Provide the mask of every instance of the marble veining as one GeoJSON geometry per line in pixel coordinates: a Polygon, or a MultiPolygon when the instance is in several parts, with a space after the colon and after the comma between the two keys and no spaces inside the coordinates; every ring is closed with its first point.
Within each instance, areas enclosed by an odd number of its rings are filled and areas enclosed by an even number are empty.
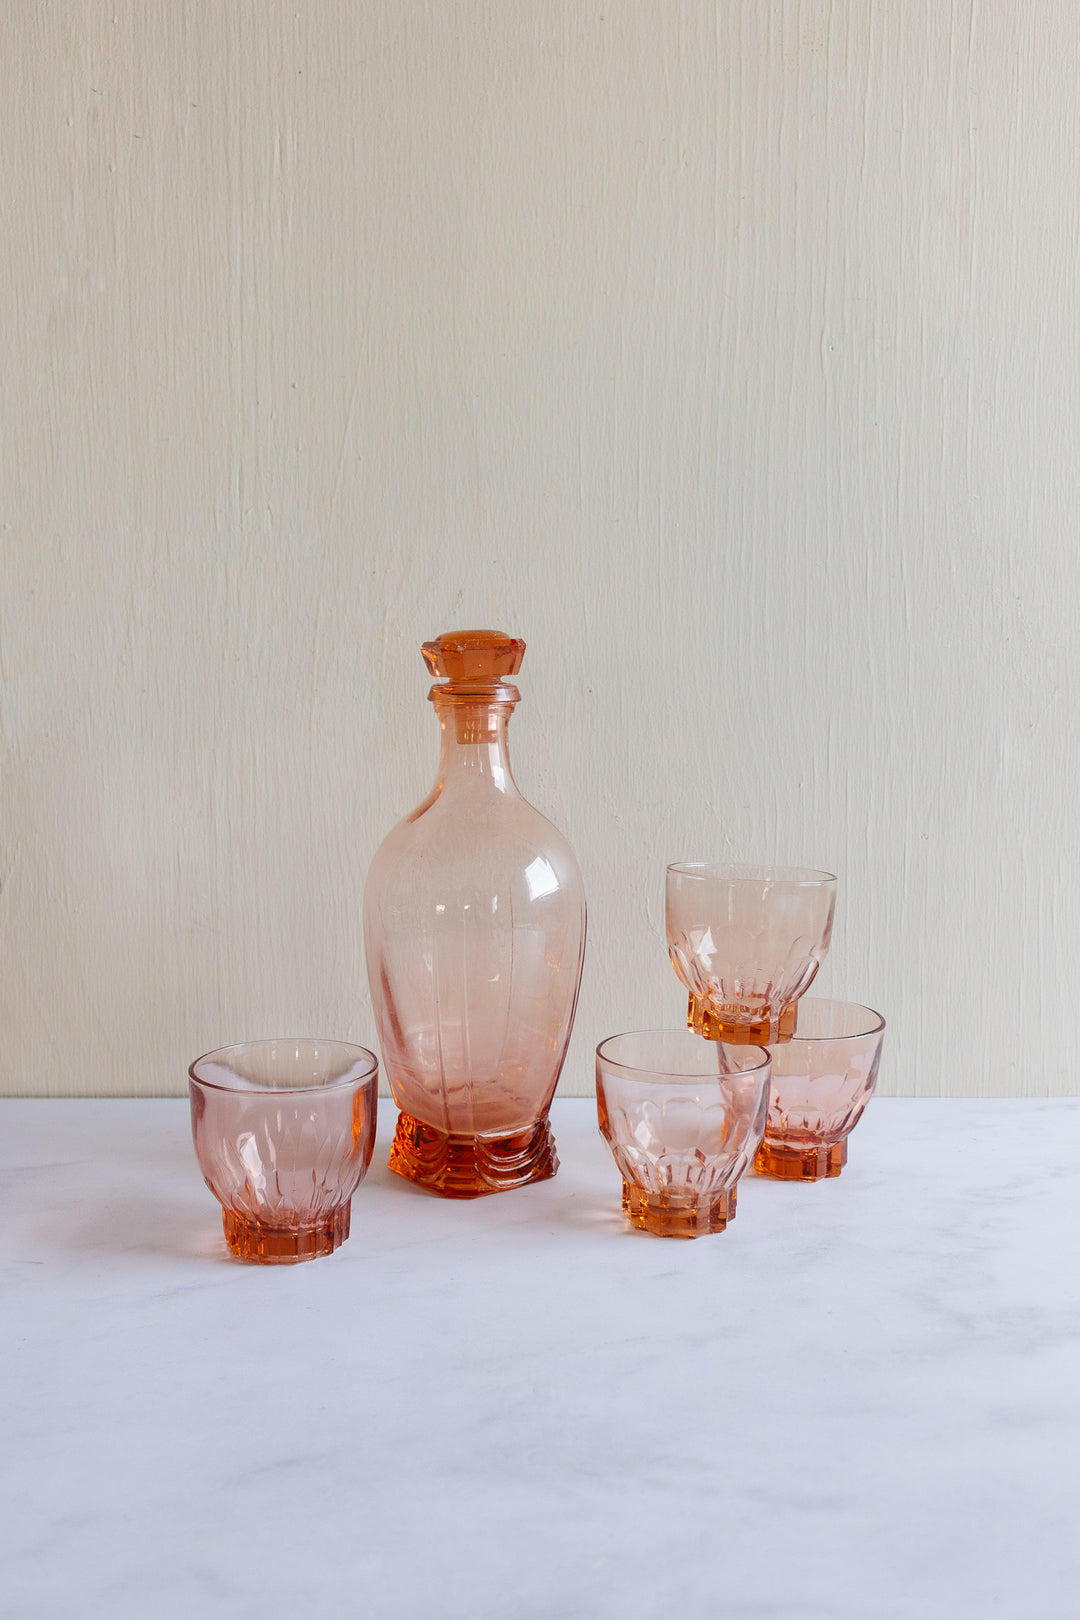
{"type": "Polygon", "coordinates": [[[1080,1283],[1074,1256],[1080,1219],[1080,1101],[875,1100],[852,1136],[850,1162],[839,1180],[808,1186],[743,1179],[736,1219],[725,1234],[685,1244],[635,1233],[619,1214],[620,1183],[586,1100],[558,1101],[552,1116],[562,1166],[556,1179],[475,1203],[447,1203],[417,1192],[384,1169],[394,1110],[384,1103],[374,1164],[353,1202],[352,1237],[335,1256],[285,1271],[232,1262],[190,1146],[187,1103],[173,1100],[0,1102],[0,1356],[0,1563],[5,1618],[212,1620],[341,1606],[373,1620],[590,1620],[667,1614],[759,1620],[952,1620],[965,1615],[1072,1620],[1080,1577],[1080,1283]]]}

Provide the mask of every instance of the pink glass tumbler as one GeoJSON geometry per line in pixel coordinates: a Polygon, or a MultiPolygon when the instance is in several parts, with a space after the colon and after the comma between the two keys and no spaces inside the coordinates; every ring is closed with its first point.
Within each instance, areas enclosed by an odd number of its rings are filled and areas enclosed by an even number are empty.
{"type": "Polygon", "coordinates": [[[736,1182],[749,1165],[764,1129],[770,1067],[768,1052],[748,1046],[734,1047],[702,1039],[685,1029],[629,1032],[606,1039],[596,1050],[596,1092],[600,1130],[623,1177],[622,1209],[633,1225],[658,1235],[691,1238],[724,1230],[736,1210],[736,1182]]]}
{"type": "Polygon", "coordinates": [[[876,1084],[885,1024],[879,1013],[860,1005],[807,997],[799,1003],[799,1032],[790,1040],[773,1045],[771,1093],[764,1138],[753,1163],[756,1173],[777,1179],[809,1181],[838,1176],[847,1160],[847,1138],[860,1118],[876,1084]]]}
{"type": "Polygon", "coordinates": [[[188,1073],[194,1146],[207,1186],[222,1205],[224,1234],[230,1251],[240,1259],[271,1264],[291,1264],[331,1253],[349,1236],[351,1197],[367,1170],[372,1154],[376,1124],[378,1063],[371,1051],[341,1042],[317,1039],[284,1039],[251,1042],[214,1051],[193,1062],[188,1073]]]}
{"type": "Polygon", "coordinates": [[[671,966],[689,991],[688,1025],[708,1039],[762,1045],[789,1038],[796,1026],[797,1003],[812,981],[830,945],[837,883],[834,875],[809,869],[682,861],[666,868],[666,932],[671,966]]]}

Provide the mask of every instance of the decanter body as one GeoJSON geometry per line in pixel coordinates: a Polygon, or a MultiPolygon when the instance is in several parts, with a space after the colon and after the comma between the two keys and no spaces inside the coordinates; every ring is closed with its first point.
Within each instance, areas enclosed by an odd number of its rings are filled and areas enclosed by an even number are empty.
{"type": "Polygon", "coordinates": [[[525,644],[493,631],[441,636],[422,650],[431,674],[445,677],[430,692],[443,733],[438,780],[429,797],[388,835],[374,856],[364,890],[364,930],[368,973],[385,1070],[400,1113],[389,1167],[444,1196],[469,1197],[515,1187],[553,1175],[558,1165],[547,1115],[570,1037],[582,969],[586,915],[582,881],[573,852],[558,831],[521,796],[510,771],[506,727],[520,693],[503,678],[519,668],[525,644]]]}

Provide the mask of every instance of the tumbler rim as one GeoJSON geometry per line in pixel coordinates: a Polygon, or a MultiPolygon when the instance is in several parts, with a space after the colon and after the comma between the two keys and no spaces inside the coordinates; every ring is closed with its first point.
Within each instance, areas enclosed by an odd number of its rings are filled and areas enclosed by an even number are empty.
{"type": "Polygon", "coordinates": [[[189,1081],[201,1087],[227,1094],[278,1096],[319,1094],[354,1088],[378,1078],[379,1060],[374,1052],[357,1044],[328,1037],[282,1036],[234,1043],[205,1052],[188,1066],[189,1081]],[[230,1058],[244,1051],[277,1046],[336,1048],[341,1054],[352,1054],[352,1068],[358,1072],[348,1072],[338,1079],[319,1084],[304,1084],[280,1086],[259,1084],[237,1076],[237,1083],[231,1084],[197,1072],[202,1065],[215,1063],[224,1068],[232,1067],[230,1058]]]}
{"type": "Polygon", "coordinates": [[[852,1014],[864,1014],[863,1026],[854,1032],[837,1034],[819,1034],[800,1031],[797,1023],[794,1032],[784,1044],[788,1046],[813,1043],[828,1044],[851,1041],[861,1041],[883,1033],[886,1027],[886,1020],[883,1015],[867,1005],[837,998],[806,996],[799,999],[797,1006],[808,1011],[812,1008],[830,1008],[852,1014]]]}
{"type": "Polygon", "coordinates": [[[715,861],[688,860],[669,863],[666,869],[669,874],[702,881],[712,879],[743,880],[781,883],[802,887],[823,887],[837,882],[836,875],[827,871],[797,866],[773,866],[763,863],[738,863],[715,861]]]}
{"type": "Polygon", "coordinates": [[[610,1055],[604,1050],[616,1042],[637,1036],[687,1035],[693,1044],[687,1043],[687,1051],[719,1047],[735,1061],[732,1072],[741,1075],[757,1075],[772,1064],[771,1053],[763,1046],[752,1044],[735,1044],[724,1042],[706,1042],[694,1035],[685,1027],[625,1031],[605,1037],[596,1047],[595,1056],[599,1063],[631,1080],[651,1080],[673,1085],[700,1085],[713,1079],[722,1080],[729,1077],[719,1070],[715,1074],[689,1071],[683,1072],[654,1065],[629,1064],[610,1055]],[[752,1052],[757,1053],[760,1061],[753,1063],[739,1061],[752,1052]]]}

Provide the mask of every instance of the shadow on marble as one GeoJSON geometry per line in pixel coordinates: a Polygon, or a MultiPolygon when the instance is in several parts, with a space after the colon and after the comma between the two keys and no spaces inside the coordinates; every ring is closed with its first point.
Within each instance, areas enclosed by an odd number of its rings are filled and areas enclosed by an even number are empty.
{"type": "Polygon", "coordinates": [[[584,1194],[576,1193],[561,1202],[552,1210],[549,1218],[555,1224],[592,1233],[636,1238],[650,1235],[636,1230],[621,1211],[620,1195],[617,1189],[610,1199],[592,1193],[584,1194]]]}

